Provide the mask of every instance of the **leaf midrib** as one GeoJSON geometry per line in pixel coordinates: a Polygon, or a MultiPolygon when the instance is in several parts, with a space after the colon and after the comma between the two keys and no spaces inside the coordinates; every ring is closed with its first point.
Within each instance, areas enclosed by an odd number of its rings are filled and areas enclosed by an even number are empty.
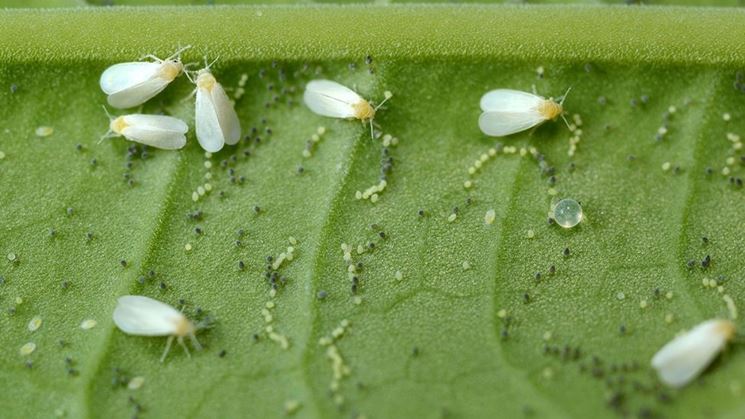
{"type": "Polygon", "coordinates": [[[497,315],[498,310],[503,307],[498,303],[499,297],[505,297],[500,294],[499,282],[505,280],[504,260],[508,258],[509,249],[507,245],[509,237],[515,228],[509,224],[509,215],[514,213],[520,201],[517,197],[520,192],[520,181],[524,175],[525,168],[534,163],[531,159],[520,159],[511,182],[511,189],[509,195],[509,204],[500,223],[500,236],[496,247],[493,252],[492,265],[490,269],[490,276],[493,280],[491,316],[493,335],[492,333],[493,351],[498,354],[503,365],[512,372],[511,377],[519,379],[520,387],[533,395],[533,400],[541,400],[543,405],[548,405],[551,411],[567,418],[572,417],[563,408],[553,400],[545,396],[526,376],[525,370],[514,363],[508,355],[504,354],[502,346],[498,343],[502,341],[500,327],[501,323],[497,315]]]}
{"type": "MultiPolygon", "coordinates": [[[[135,289],[135,278],[140,275],[145,275],[152,260],[156,255],[155,248],[173,215],[171,210],[175,202],[175,196],[179,191],[177,186],[182,178],[181,176],[188,166],[188,159],[174,153],[172,168],[168,173],[167,187],[159,209],[153,223],[152,231],[146,242],[146,247],[137,270],[131,270],[129,275],[123,275],[122,284],[116,291],[116,295],[132,294],[135,289]]],[[[95,393],[94,385],[96,378],[102,374],[101,370],[105,364],[106,357],[114,352],[109,349],[116,329],[112,317],[108,316],[105,322],[99,322],[100,326],[105,328],[105,332],[100,339],[99,350],[92,351],[91,358],[85,371],[80,378],[81,384],[79,399],[86,417],[91,417],[90,404],[95,393]]]]}
{"type": "Polygon", "coordinates": [[[313,397],[313,409],[317,417],[325,417],[321,413],[321,407],[324,403],[318,390],[312,385],[311,372],[308,366],[312,364],[318,346],[316,336],[320,333],[319,326],[319,305],[313,303],[321,272],[323,271],[324,257],[324,250],[332,246],[330,239],[332,234],[331,227],[331,219],[341,209],[344,197],[343,192],[360,154],[359,150],[365,142],[360,138],[366,138],[366,130],[363,134],[359,135],[354,139],[355,143],[349,148],[349,154],[345,157],[346,162],[345,166],[346,172],[336,178],[339,179],[334,186],[332,195],[328,201],[327,210],[324,216],[324,221],[317,238],[317,245],[310,257],[313,261],[308,280],[310,292],[308,296],[309,301],[308,310],[310,314],[310,325],[306,340],[306,345],[302,352],[300,360],[302,371],[303,382],[308,391],[313,397]]]}

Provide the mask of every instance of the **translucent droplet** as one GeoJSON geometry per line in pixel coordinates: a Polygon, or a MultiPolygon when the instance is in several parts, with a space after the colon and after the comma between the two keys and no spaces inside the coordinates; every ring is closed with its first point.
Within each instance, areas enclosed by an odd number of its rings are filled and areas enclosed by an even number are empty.
{"type": "Polygon", "coordinates": [[[80,326],[82,329],[87,330],[94,328],[97,324],[97,321],[93,319],[87,319],[82,322],[80,326]]]}
{"type": "Polygon", "coordinates": [[[42,323],[42,318],[38,316],[34,316],[36,317],[32,318],[28,325],[28,330],[32,332],[36,331],[37,330],[41,327],[42,323]]]}
{"type": "Polygon", "coordinates": [[[563,199],[556,204],[553,208],[553,217],[557,224],[564,228],[572,228],[581,222],[583,217],[583,212],[579,203],[572,199],[563,199]]]}
{"type": "Polygon", "coordinates": [[[29,342],[25,344],[20,348],[19,352],[22,356],[26,356],[31,354],[31,353],[35,351],[36,347],[36,344],[32,342],[29,342]]]}
{"type": "Polygon", "coordinates": [[[35,134],[39,137],[47,137],[53,134],[54,130],[52,127],[46,126],[40,126],[35,129],[35,134]]]}
{"type": "Polygon", "coordinates": [[[145,378],[141,376],[136,376],[131,379],[128,383],[127,387],[131,390],[136,390],[142,387],[145,381],[145,378]]]}

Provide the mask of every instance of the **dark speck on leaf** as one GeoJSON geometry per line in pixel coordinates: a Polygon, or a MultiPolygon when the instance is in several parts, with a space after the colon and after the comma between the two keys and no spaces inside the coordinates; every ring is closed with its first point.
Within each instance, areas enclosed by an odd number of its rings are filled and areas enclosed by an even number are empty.
{"type": "Polygon", "coordinates": [[[701,264],[702,268],[706,269],[710,266],[711,262],[711,258],[710,255],[706,255],[706,256],[701,262],[701,264]]]}

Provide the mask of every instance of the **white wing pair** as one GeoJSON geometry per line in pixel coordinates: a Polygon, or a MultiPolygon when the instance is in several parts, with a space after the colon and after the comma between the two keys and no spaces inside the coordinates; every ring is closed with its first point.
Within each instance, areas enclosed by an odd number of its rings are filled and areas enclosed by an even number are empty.
{"type": "Polygon", "coordinates": [[[118,328],[127,334],[143,336],[164,336],[177,335],[177,326],[183,322],[188,322],[188,319],[180,312],[171,306],[162,302],[147,297],[141,296],[127,295],[119,298],[117,306],[114,311],[113,315],[113,319],[118,328]]]}
{"type": "Polygon", "coordinates": [[[351,118],[362,119],[358,113],[358,109],[364,108],[364,105],[369,103],[357,93],[343,85],[329,80],[315,80],[307,83],[304,93],[304,101],[310,110],[317,114],[324,116],[338,118],[351,118]]]}
{"type": "Polygon", "coordinates": [[[509,135],[529,129],[557,116],[562,112],[561,104],[534,94],[508,89],[497,89],[488,92],[481,97],[480,106],[483,112],[478,119],[479,127],[485,135],[501,137],[509,135]]]}
{"type": "Polygon", "coordinates": [[[673,387],[682,387],[698,376],[713,360],[735,334],[735,326],[730,320],[714,319],[704,322],[670,341],[655,354],[651,362],[652,367],[656,369],[661,380],[666,384],[673,387]]]}
{"type": "Polygon", "coordinates": [[[180,59],[180,53],[189,48],[188,46],[179,50],[170,57],[163,60],[153,56],[148,56],[156,60],[152,62],[131,62],[115,64],[107,68],[102,74],[99,81],[101,89],[108,95],[108,103],[113,107],[122,109],[137,106],[144,103],[162,91],[179,75],[183,72],[184,67],[180,59]]]}
{"type": "Polygon", "coordinates": [[[241,129],[239,120],[233,105],[222,86],[215,78],[207,67],[197,72],[196,83],[195,127],[198,141],[204,150],[211,152],[216,152],[223,148],[224,144],[233,145],[239,141],[241,136],[241,129]]]}
{"type": "Polygon", "coordinates": [[[109,131],[103,138],[115,136],[124,136],[126,139],[157,148],[169,150],[175,150],[184,147],[186,143],[186,139],[185,135],[188,131],[188,125],[181,120],[170,116],[158,115],[136,114],[129,114],[110,119],[110,127],[109,131]]]}
{"type": "Polygon", "coordinates": [[[167,304],[144,296],[127,295],[120,297],[112,316],[114,322],[120,330],[127,334],[139,336],[169,336],[168,342],[160,360],[162,363],[170,349],[173,339],[177,338],[179,343],[184,349],[189,354],[183,339],[188,336],[197,350],[202,349],[195,336],[197,329],[194,324],[179,311],[167,304]]]}
{"type": "Polygon", "coordinates": [[[307,83],[304,93],[304,101],[307,107],[315,113],[323,116],[348,119],[352,118],[370,122],[371,134],[374,138],[373,131],[373,120],[377,111],[386,101],[392,97],[392,93],[387,91],[384,93],[385,99],[374,108],[368,101],[352,90],[336,82],[328,80],[314,80],[307,83]]]}

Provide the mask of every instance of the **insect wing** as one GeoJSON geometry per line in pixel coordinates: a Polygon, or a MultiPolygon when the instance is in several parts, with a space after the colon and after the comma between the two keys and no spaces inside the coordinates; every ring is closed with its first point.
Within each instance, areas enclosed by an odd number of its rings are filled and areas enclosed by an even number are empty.
{"type": "Polygon", "coordinates": [[[365,100],[352,90],[338,83],[327,80],[316,80],[308,83],[304,93],[304,102],[313,112],[324,116],[340,118],[355,118],[355,112],[353,105],[365,100]]]}
{"type": "Polygon", "coordinates": [[[211,92],[211,100],[217,116],[225,144],[234,145],[240,140],[241,132],[240,123],[232,102],[230,101],[221,84],[216,83],[211,92]]]}
{"type": "Polygon", "coordinates": [[[537,109],[538,107],[545,99],[539,96],[530,93],[509,89],[497,89],[488,92],[481,97],[480,104],[482,111],[487,112],[495,112],[499,111],[506,112],[525,112],[537,109]]]}
{"type": "Polygon", "coordinates": [[[107,99],[109,104],[113,107],[123,109],[134,107],[144,103],[159,93],[167,87],[170,81],[159,77],[155,77],[142,83],[109,95],[107,99]]]}
{"type": "Polygon", "coordinates": [[[722,349],[728,338],[727,334],[721,333],[721,320],[713,320],[702,323],[688,332],[673,339],[657,352],[650,363],[657,371],[662,381],[673,387],[680,387],[686,384],[696,377],[706,368],[722,349]]]}
{"type": "Polygon", "coordinates": [[[545,121],[545,120],[537,111],[529,112],[512,112],[488,111],[482,113],[479,118],[479,126],[484,134],[497,137],[505,136],[520,132],[533,127],[545,121]]]}
{"type": "Polygon", "coordinates": [[[132,114],[124,117],[127,126],[121,133],[129,140],[162,149],[172,150],[179,149],[185,146],[186,142],[185,134],[188,130],[188,126],[182,121],[174,117],[158,115],[152,115],[132,114]]]}
{"type": "Polygon", "coordinates": [[[107,68],[102,74],[100,78],[100,88],[107,94],[112,94],[123,90],[128,89],[145,82],[155,77],[158,73],[162,63],[138,62],[127,62],[113,65],[107,68]]]}
{"type": "Polygon", "coordinates": [[[176,326],[183,318],[183,314],[178,311],[169,305],[147,297],[145,296],[122,296],[118,299],[118,303],[113,314],[113,319],[118,328],[127,334],[146,336],[161,336],[174,334],[176,326]]]}
{"type": "Polygon", "coordinates": [[[224,145],[225,141],[216,108],[209,91],[204,88],[198,88],[196,95],[195,118],[196,133],[198,141],[204,150],[210,152],[218,152],[224,145]]]}

